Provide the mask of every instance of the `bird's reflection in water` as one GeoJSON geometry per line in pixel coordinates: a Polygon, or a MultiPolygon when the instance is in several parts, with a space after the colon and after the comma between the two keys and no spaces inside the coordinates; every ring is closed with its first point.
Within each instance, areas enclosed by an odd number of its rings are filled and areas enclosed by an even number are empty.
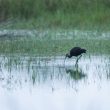
{"type": "Polygon", "coordinates": [[[85,75],[81,68],[79,68],[78,64],[76,65],[72,68],[64,68],[66,69],[66,73],[71,75],[70,76],[70,77],[75,80],[77,81],[82,79],[88,76],[86,74],[85,75]]]}

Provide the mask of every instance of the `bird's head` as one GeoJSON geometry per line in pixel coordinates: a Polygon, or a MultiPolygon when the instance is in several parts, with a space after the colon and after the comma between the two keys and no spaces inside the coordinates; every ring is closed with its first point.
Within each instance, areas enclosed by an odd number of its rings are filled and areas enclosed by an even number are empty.
{"type": "Polygon", "coordinates": [[[85,53],[86,53],[87,50],[86,49],[82,49],[82,52],[85,53]]]}
{"type": "Polygon", "coordinates": [[[65,56],[65,60],[67,57],[70,58],[70,54],[68,52],[65,56]]]}

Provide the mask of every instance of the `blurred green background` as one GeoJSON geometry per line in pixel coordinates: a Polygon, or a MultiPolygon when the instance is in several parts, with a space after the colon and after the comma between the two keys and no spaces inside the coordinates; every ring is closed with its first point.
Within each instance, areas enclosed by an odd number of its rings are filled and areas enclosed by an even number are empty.
{"type": "MultiPolygon", "coordinates": [[[[110,25],[110,0],[0,0],[0,22],[5,22],[5,23],[10,21],[12,23],[14,28],[31,28],[35,27],[40,28],[50,28],[54,27],[67,28],[93,28],[98,27],[104,29],[109,29],[110,25]]],[[[12,28],[12,24],[10,27],[12,28]]]]}

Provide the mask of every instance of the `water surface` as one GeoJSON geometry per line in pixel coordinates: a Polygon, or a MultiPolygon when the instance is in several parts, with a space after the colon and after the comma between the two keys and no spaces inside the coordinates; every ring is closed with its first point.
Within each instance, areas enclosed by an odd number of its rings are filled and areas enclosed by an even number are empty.
{"type": "Polygon", "coordinates": [[[75,62],[76,60],[75,58],[71,59],[67,59],[65,63],[64,62],[64,56],[40,57],[33,56],[19,55],[21,56],[13,55],[6,55],[1,55],[0,58],[0,110],[110,110],[110,57],[107,55],[102,55],[98,56],[94,55],[88,56],[83,56],[80,60],[77,66],[75,66],[75,62]]]}

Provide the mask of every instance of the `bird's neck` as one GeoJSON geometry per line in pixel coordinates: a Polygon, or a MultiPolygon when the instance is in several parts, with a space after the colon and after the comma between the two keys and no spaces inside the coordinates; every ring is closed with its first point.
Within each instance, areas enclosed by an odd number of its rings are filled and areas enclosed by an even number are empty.
{"type": "Polygon", "coordinates": [[[68,58],[71,58],[73,56],[69,55],[68,54],[68,58]]]}

